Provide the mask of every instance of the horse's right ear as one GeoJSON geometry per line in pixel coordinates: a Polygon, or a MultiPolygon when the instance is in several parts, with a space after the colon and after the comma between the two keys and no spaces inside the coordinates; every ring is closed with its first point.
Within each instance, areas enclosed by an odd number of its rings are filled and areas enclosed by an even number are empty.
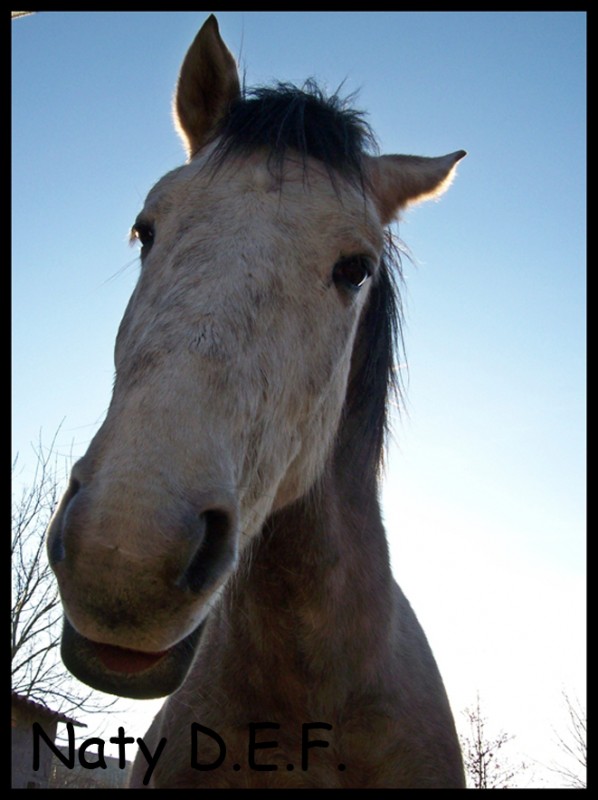
{"type": "Polygon", "coordinates": [[[226,113],[232,102],[240,96],[240,86],[235,60],[220,37],[217,19],[211,14],[200,30],[188,51],[181,68],[176,91],[174,108],[175,122],[178,130],[185,144],[190,160],[206,143],[217,124],[226,113]]]}

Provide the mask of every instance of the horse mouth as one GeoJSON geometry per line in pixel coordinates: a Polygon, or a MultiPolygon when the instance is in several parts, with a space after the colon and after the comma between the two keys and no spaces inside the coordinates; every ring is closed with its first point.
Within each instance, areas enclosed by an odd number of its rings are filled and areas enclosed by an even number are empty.
{"type": "Polygon", "coordinates": [[[98,659],[103,663],[106,668],[112,671],[128,674],[135,674],[151,668],[169,654],[170,649],[163,651],[154,653],[150,653],[99,643],[91,642],[95,647],[98,659]]]}
{"type": "Polygon", "coordinates": [[[203,628],[203,623],[174,646],[164,651],[148,653],[96,642],[86,638],[75,629],[65,616],[62,635],[61,655],[65,665],[73,675],[93,688],[111,694],[138,699],[151,699],[169,695],[180,687],[190,668],[203,628]]]}

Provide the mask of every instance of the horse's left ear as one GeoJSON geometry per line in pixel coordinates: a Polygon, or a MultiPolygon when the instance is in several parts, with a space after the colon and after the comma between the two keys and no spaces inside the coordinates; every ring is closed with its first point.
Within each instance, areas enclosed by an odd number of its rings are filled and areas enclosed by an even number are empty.
{"type": "Polygon", "coordinates": [[[389,223],[398,213],[405,206],[441,195],[449,186],[454,176],[456,164],[466,155],[466,151],[461,150],[444,156],[431,158],[415,156],[393,155],[366,158],[366,171],[367,181],[372,192],[383,224],[389,223]]]}
{"type": "Polygon", "coordinates": [[[176,91],[174,108],[175,120],[179,132],[185,143],[189,158],[193,157],[208,140],[218,123],[226,113],[232,102],[240,96],[240,86],[235,60],[220,36],[217,20],[214,15],[210,16],[203,25],[189,49],[182,65],[176,91]]]}

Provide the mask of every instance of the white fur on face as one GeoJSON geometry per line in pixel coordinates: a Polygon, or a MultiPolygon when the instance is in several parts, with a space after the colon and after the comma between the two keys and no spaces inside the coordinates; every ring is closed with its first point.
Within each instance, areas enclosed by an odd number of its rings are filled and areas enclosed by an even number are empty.
{"type": "Polygon", "coordinates": [[[375,207],[361,192],[346,185],[332,186],[328,174],[314,162],[304,166],[287,160],[282,181],[275,180],[258,155],[242,161],[230,161],[215,172],[204,155],[164,177],[152,190],[136,225],[153,228],[153,245],[144,255],[141,274],[119,329],[116,346],[116,380],[108,416],[72,475],[80,488],[71,505],[67,494],[60,508],[71,564],[57,564],[64,604],[73,625],[87,638],[124,647],[161,652],[182,639],[202,621],[235,565],[237,554],[262,526],[269,514],[304,496],[322,472],[336,435],[344,403],[355,333],[374,276],[355,292],[333,281],[333,267],[340,257],[365,256],[376,270],[384,238],[375,207]],[[224,508],[229,524],[225,533],[212,533],[210,541],[227,552],[210,562],[214,570],[204,584],[190,593],[178,584],[195,556],[202,560],[202,520],[224,508]]]}
{"type": "Polygon", "coordinates": [[[256,157],[232,163],[213,173],[204,156],[163,178],[151,192],[141,218],[154,226],[155,239],[120,329],[116,351],[117,377],[113,401],[102,432],[104,458],[112,473],[123,468],[128,474],[154,472],[153,464],[168,464],[173,485],[163,490],[191,492],[218,484],[238,492],[242,531],[253,535],[269,512],[301,497],[310,487],[323,468],[340,419],[357,323],[368,293],[367,282],[355,295],[332,282],[333,265],[341,256],[366,255],[377,264],[382,246],[382,231],[373,207],[358,191],[343,185],[340,198],[323,170],[312,162],[305,176],[302,165],[286,162],[283,183],[275,181],[261,158],[256,157]]]}

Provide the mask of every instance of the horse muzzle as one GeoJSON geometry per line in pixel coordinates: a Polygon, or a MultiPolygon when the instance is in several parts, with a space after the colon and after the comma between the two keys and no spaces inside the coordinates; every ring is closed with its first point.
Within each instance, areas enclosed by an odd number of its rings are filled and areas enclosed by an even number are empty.
{"type": "Polygon", "coordinates": [[[203,492],[194,502],[173,500],[171,492],[162,503],[143,497],[143,508],[137,496],[120,482],[120,498],[113,485],[109,494],[73,479],[52,521],[48,533],[48,557],[57,578],[65,613],[62,640],[62,659],[69,670],[80,680],[102,691],[140,699],[168,695],[179,687],[190,668],[208,613],[237,562],[239,531],[237,505],[232,493],[221,491],[203,492]]]}

